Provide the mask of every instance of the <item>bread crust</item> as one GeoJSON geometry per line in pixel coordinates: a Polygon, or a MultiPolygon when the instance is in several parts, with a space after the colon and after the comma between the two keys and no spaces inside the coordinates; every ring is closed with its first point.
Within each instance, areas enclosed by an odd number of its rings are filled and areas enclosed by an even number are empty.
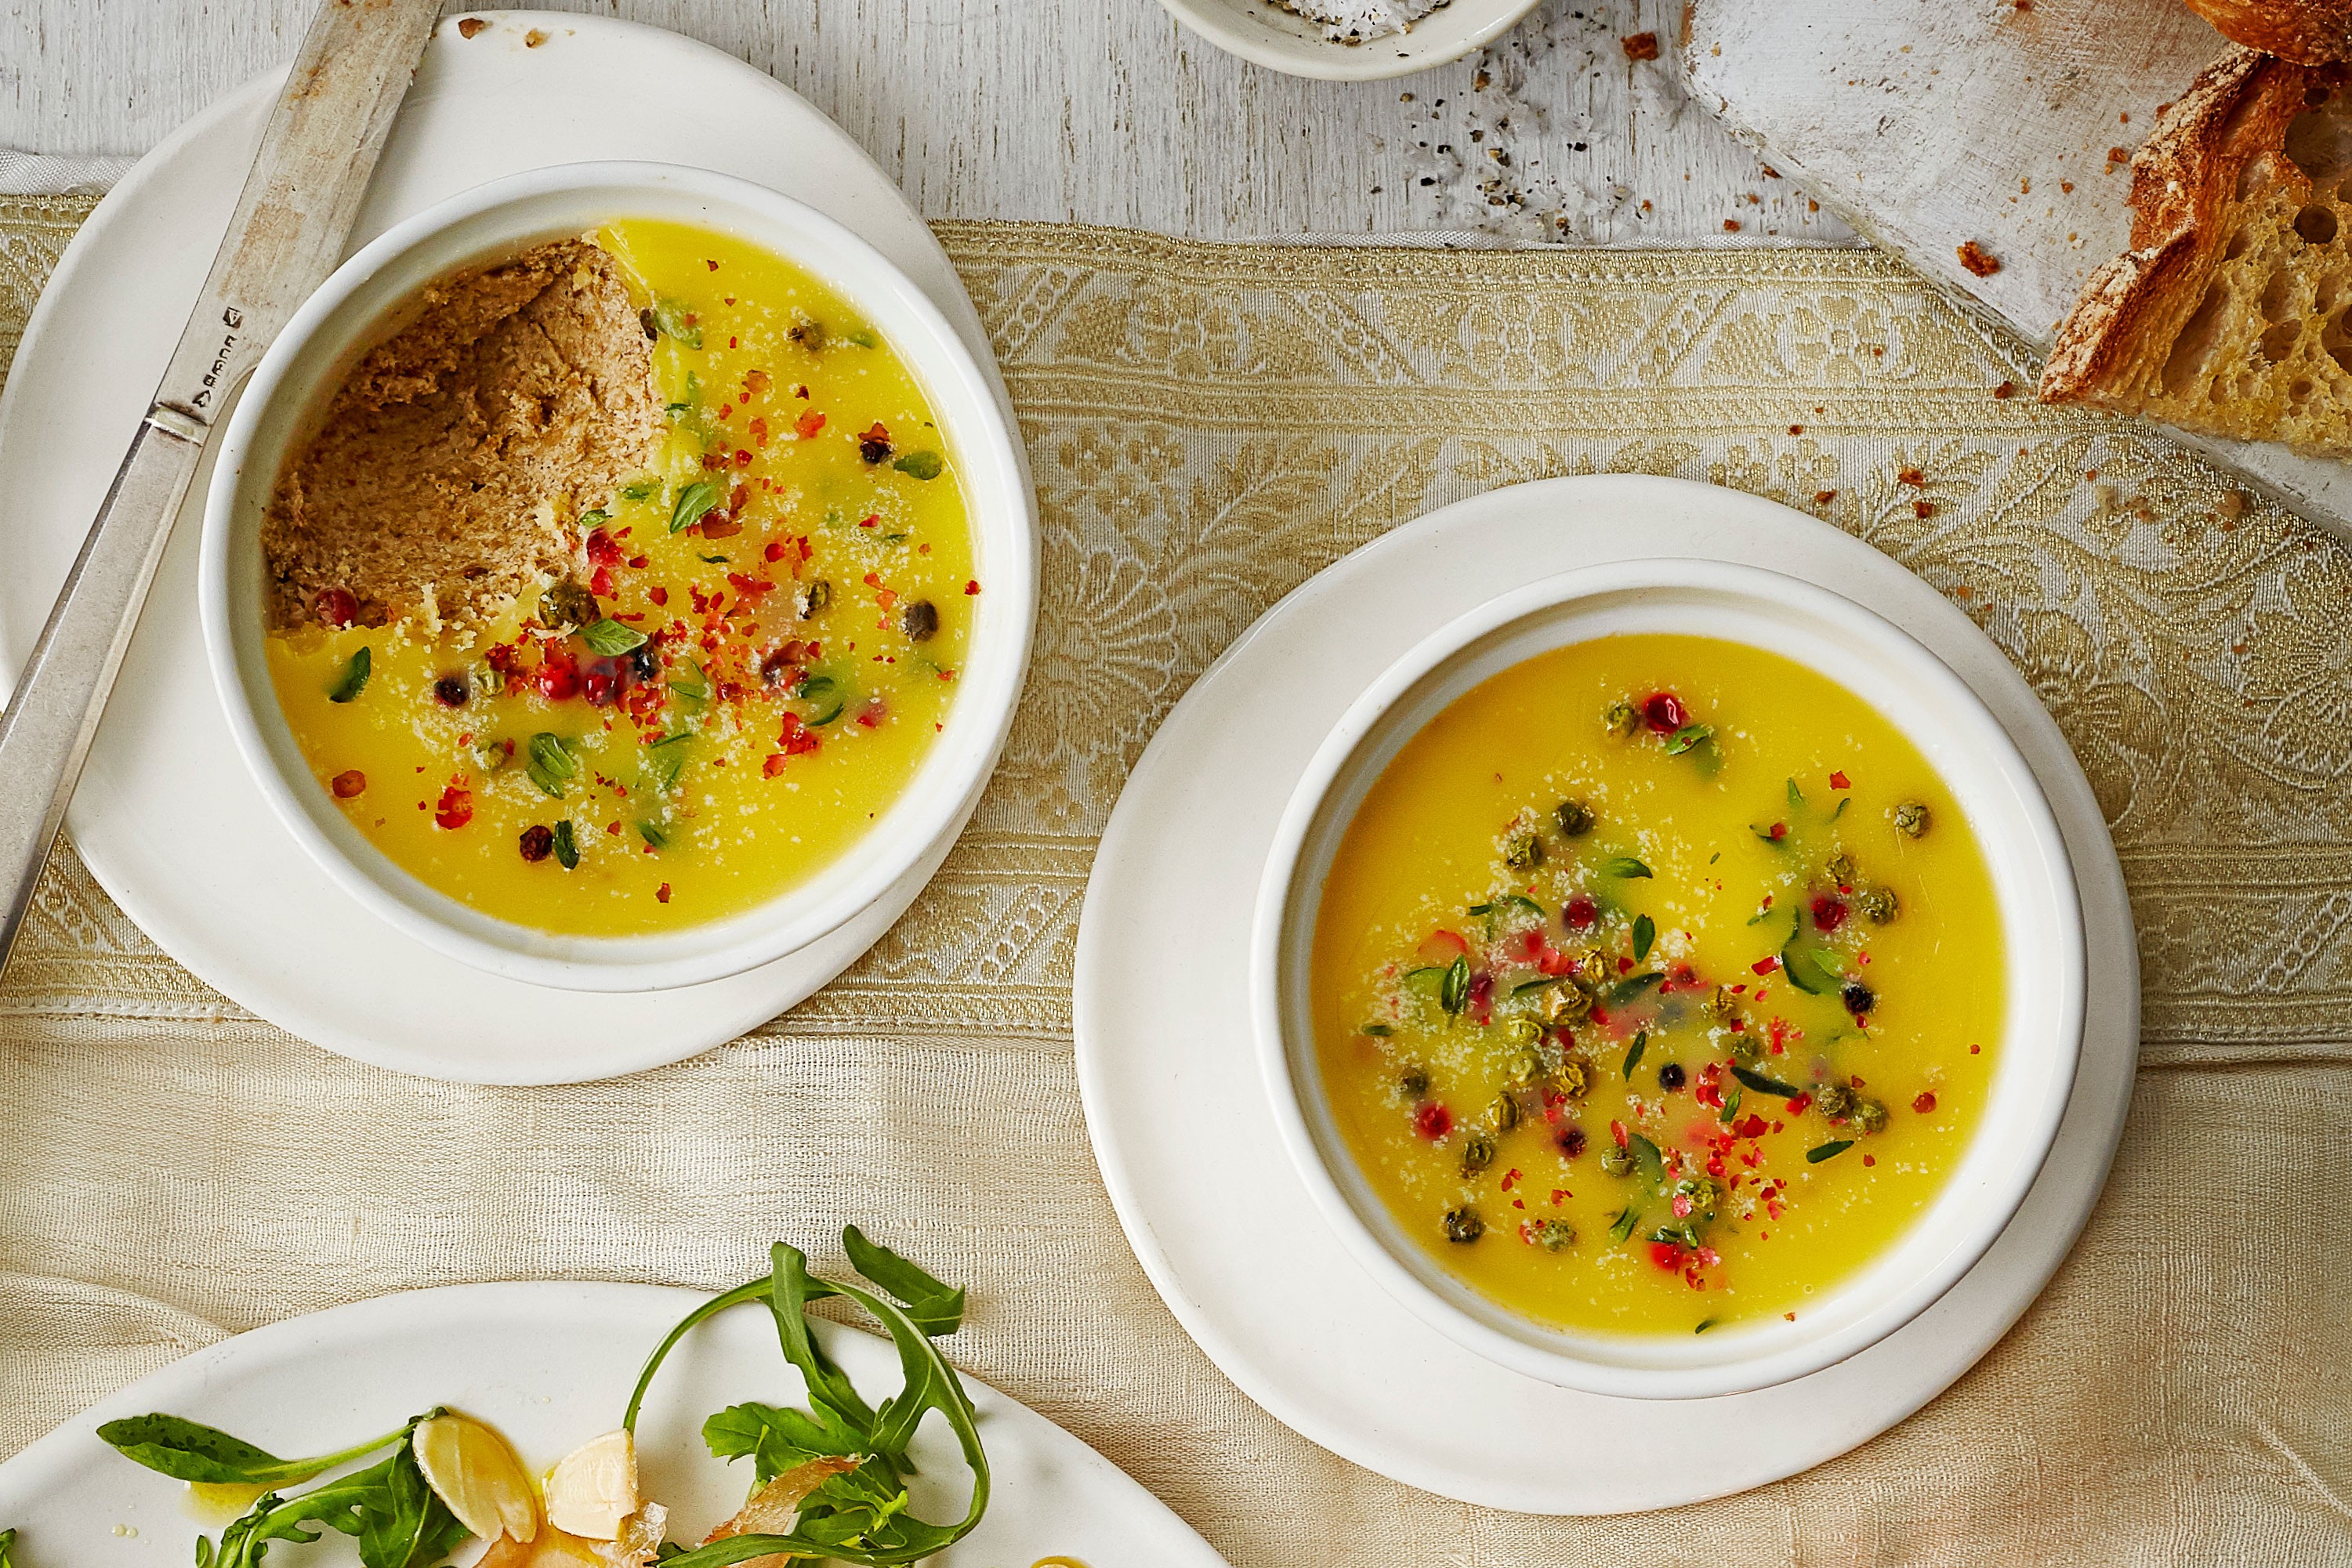
{"type": "Polygon", "coordinates": [[[2190,8],[2232,42],[2299,64],[2313,65],[2352,59],[2352,0],[2185,0],[2190,8]]]}
{"type": "Polygon", "coordinates": [[[2133,158],[2131,248],[2100,266],[2058,329],[2038,388],[2042,402],[2105,403],[2132,391],[2152,359],[2159,361],[2198,303],[2219,248],[2226,240],[2220,220],[2250,165],[2269,159],[2269,176],[2309,184],[2283,152],[2287,125],[2302,110],[2318,74],[2315,68],[2237,46],[2197,78],[2133,158]]]}

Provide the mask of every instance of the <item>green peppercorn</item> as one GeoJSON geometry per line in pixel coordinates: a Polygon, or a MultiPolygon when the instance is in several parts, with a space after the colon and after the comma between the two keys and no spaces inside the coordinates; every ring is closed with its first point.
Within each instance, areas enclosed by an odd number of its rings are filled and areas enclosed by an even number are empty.
{"type": "Polygon", "coordinates": [[[1729,1047],[1729,1053],[1732,1059],[1740,1065],[1751,1067],[1763,1060],[1764,1051],[1761,1042],[1755,1035],[1744,1032],[1734,1037],[1729,1047]]]}
{"type": "Polygon", "coordinates": [[[1541,1040],[1542,1029],[1532,1020],[1525,1018],[1513,1018],[1504,1021],[1501,1027],[1502,1037],[1507,1044],[1521,1049],[1533,1047],[1541,1040]]]}
{"type": "Polygon", "coordinates": [[[1555,808],[1554,820],[1562,834],[1570,838],[1580,837],[1590,831],[1595,822],[1594,812],[1581,801],[1563,800],[1555,808]]]}
{"type": "Polygon", "coordinates": [[[1738,1009],[1738,998],[1725,986],[1718,986],[1702,1005],[1703,1009],[1710,1018],[1719,1020],[1727,1020],[1736,1015],[1738,1009]]]}
{"type": "Polygon", "coordinates": [[[1831,883],[1841,888],[1852,887],[1856,880],[1857,870],[1851,857],[1842,852],[1832,856],[1824,867],[1825,875],[1831,883]]]}
{"type": "Polygon", "coordinates": [[[1471,1131],[1464,1139],[1461,1155],[1461,1170],[1465,1177],[1475,1176],[1490,1166],[1497,1151],[1494,1138],[1484,1132],[1471,1131]]]}
{"type": "Polygon", "coordinates": [[[1458,1244],[1474,1243],[1483,1236],[1486,1228],[1483,1220],[1473,1207],[1464,1206],[1446,1211],[1443,1218],[1444,1231],[1448,1241],[1458,1244]]]}
{"type": "Polygon", "coordinates": [[[1540,864],[1544,857],[1541,842],[1532,832],[1513,833],[1506,841],[1504,857],[1507,865],[1515,870],[1527,870],[1540,864]]]}
{"type": "Polygon", "coordinates": [[[1893,823],[1897,831],[1914,839],[1923,836],[1929,830],[1930,819],[1928,810],[1922,802],[1906,801],[1896,807],[1892,815],[1893,823]]]}
{"type": "Polygon", "coordinates": [[[1549,1251],[1558,1252],[1573,1244],[1576,1235],[1574,1228],[1562,1220],[1547,1219],[1532,1224],[1528,1233],[1530,1240],[1549,1251]]]}
{"type": "Polygon", "coordinates": [[[601,613],[596,598],[589,588],[574,580],[566,578],[542,591],[539,603],[540,620],[551,629],[562,630],[588,626],[599,620],[601,613]]]}
{"type": "Polygon", "coordinates": [[[1636,1166],[1634,1157],[1628,1148],[1612,1144],[1602,1151],[1599,1164],[1605,1174],[1622,1177],[1632,1174],[1636,1166]]]}
{"type": "Polygon", "coordinates": [[[1517,1126],[1520,1114],[1517,1100],[1507,1092],[1497,1096],[1491,1112],[1491,1117],[1497,1134],[1507,1133],[1517,1126]]]}
{"type": "Polygon", "coordinates": [[[1888,1111],[1883,1103],[1874,1100],[1864,1100],[1853,1113],[1854,1121],[1864,1133],[1874,1134],[1885,1130],[1888,1121],[1888,1111]]]}
{"type": "Polygon", "coordinates": [[[1533,1047],[1516,1051],[1508,1062],[1508,1071],[1512,1082],[1522,1084],[1532,1084],[1538,1082],[1545,1076],[1546,1065],[1542,1054],[1533,1047]]]}
{"type": "Polygon", "coordinates": [[[1402,1092],[1408,1097],[1418,1098],[1426,1094],[1429,1087],[1429,1079],[1424,1070],[1416,1066],[1405,1068],[1399,1075],[1398,1084],[1402,1092]]]}
{"type": "Polygon", "coordinates": [[[1561,1092],[1570,1098],[1580,1098],[1588,1092],[1590,1076],[1586,1066],[1580,1061],[1564,1061],[1555,1077],[1555,1082],[1561,1092]]]}
{"type": "Polygon", "coordinates": [[[1830,1083],[1818,1088],[1813,1094],[1813,1106],[1832,1121],[1842,1120],[1853,1115],[1859,1103],[1859,1098],[1852,1089],[1843,1084],[1830,1083]]]}
{"type": "Polygon", "coordinates": [[[1699,1176],[1676,1182],[1675,1192],[1676,1197],[1689,1198],[1693,1215],[1712,1218],[1721,1201],[1722,1190],[1714,1180],[1699,1176]]]}
{"type": "Polygon", "coordinates": [[[1891,890],[1882,887],[1869,887],[1855,894],[1855,905],[1867,920],[1875,925],[1885,925],[1893,922],[1900,913],[1896,896],[1891,890]]]}
{"type": "Polygon", "coordinates": [[[1622,738],[1633,735],[1641,722],[1640,711],[1632,701],[1621,698],[1608,705],[1601,715],[1601,721],[1606,731],[1612,735],[1622,738]]]}
{"type": "Polygon", "coordinates": [[[1571,1025],[1583,1020],[1590,1015],[1593,1003],[1591,995],[1573,980],[1564,979],[1546,994],[1546,1019],[1555,1026],[1571,1025]]]}

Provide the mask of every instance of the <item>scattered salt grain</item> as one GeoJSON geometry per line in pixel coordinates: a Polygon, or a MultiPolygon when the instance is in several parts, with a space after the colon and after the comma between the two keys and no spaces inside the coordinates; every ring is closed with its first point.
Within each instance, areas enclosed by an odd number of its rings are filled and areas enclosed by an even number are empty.
{"type": "Polygon", "coordinates": [[[1406,31],[1413,23],[1441,6],[1446,0],[1277,0],[1286,8],[1307,20],[1323,23],[1327,37],[1335,42],[1359,42],[1406,31]]]}

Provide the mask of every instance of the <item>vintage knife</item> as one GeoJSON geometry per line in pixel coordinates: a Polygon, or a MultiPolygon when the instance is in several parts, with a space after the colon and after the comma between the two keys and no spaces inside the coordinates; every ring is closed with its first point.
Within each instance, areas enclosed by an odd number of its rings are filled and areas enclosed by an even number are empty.
{"type": "Polygon", "coordinates": [[[200,298],[39,638],[0,716],[0,965],[16,940],[210,430],[230,392],[295,311],[338,265],[375,162],[432,30],[440,0],[321,0],[268,121],[255,162],[200,298]]]}

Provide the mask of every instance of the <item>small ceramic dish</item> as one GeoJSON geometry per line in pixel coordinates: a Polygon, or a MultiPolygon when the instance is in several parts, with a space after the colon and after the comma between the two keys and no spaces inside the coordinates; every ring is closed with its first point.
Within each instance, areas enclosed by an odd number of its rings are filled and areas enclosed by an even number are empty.
{"type": "Polygon", "coordinates": [[[955,833],[999,755],[1025,674],[1035,595],[1033,504],[1007,421],[981,365],[919,288],[862,239],[804,204],[738,178],[673,165],[609,162],[554,166],[483,184],[395,225],[344,263],[297,314],[261,361],[222,437],[201,539],[198,593],[206,653],[241,755],[278,816],[321,868],[369,909],[435,949],[501,977],[579,991],[640,991],[689,986],[738,974],[808,946],[853,921],[955,833]],[[840,294],[888,340],[923,386],[966,489],[978,572],[991,591],[977,601],[969,653],[944,728],[904,791],[851,849],[806,882],[746,913],[680,931],[630,937],[560,936],[488,916],[430,888],[397,866],[352,826],[311,774],[278,705],[268,665],[260,521],[284,456],[359,355],[385,335],[402,305],[434,277],[623,217],[671,220],[725,231],[803,266],[840,294]]]}
{"type": "Polygon", "coordinates": [[[1447,0],[1402,30],[1355,41],[1329,37],[1330,25],[1265,0],[1161,0],[1162,5],[1186,27],[1239,58],[1295,76],[1334,80],[1370,80],[1410,74],[1442,65],[1493,42],[1532,11],[1538,0],[1447,0]]]}
{"type": "Polygon", "coordinates": [[[1830,1366],[1889,1335],[1930,1306],[1983,1255],[2016,1211],[2049,1153],[2074,1080],[2084,1025],[2086,950],[2073,869],[2051,809],[2029,766],[1985,705],[1938,659],[1888,622],[1831,591],[1754,566],[1661,559],[1629,561],[1565,573],[1498,598],[1436,632],[1375,680],[1327,736],[1291,797],[1265,866],[1252,931],[1251,1004],[1260,1061],[1282,1142],[1324,1218],[1361,1264],[1402,1303],[1462,1345],[1502,1365],[1563,1386],[1624,1398],[1698,1398],[1766,1388],[1830,1366]],[[2002,915],[2008,1010],[1981,1125],[1934,1203],[1875,1262],[1821,1296],[1800,1319],[1731,1323],[1707,1335],[1606,1335],[1562,1331],[1514,1313],[1456,1280],[1404,1233],[1360,1173],[1328,1107],[1309,1019],[1308,963],[1322,888],[1341,839],[1370,787],[1408,740],[1458,697],[1499,672],[1560,646],[1625,632],[1676,632],[1729,639],[1788,657],[1836,681],[1885,716],[1935,767],[1976,831],[2002,915]]]}

